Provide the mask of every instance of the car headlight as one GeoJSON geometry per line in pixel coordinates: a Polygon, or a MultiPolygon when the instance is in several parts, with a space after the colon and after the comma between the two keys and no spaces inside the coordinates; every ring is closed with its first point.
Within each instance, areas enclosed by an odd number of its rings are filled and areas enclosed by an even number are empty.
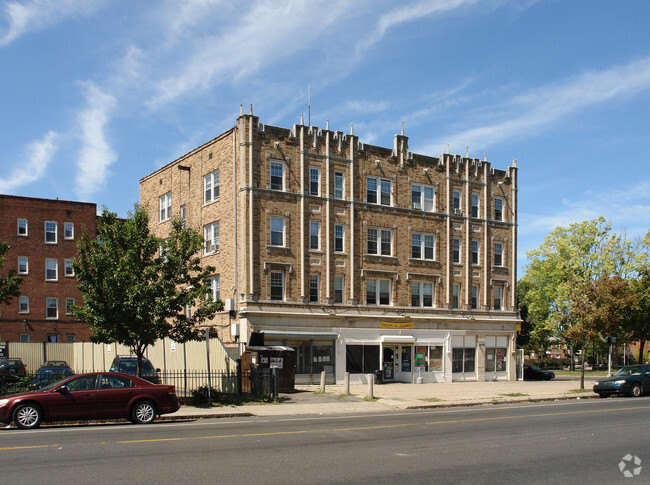
{"type": "Polygon", "coordinates": [[[624,380],[617,380],[613,382],[615,383],[613,384],[621,385],[626,383],[626,381],[624,380]]]}
{"type": "Polygon", "coordinates": [[[594,384],[594,385],[598,385],[599,383],[599,381],[595,381],[594,384]]]}
{"type": "Polygon", "coordinates": [[[6,405],[9,401],[9,399],[0,399],[0,407],[2,407],[6,405]]]}

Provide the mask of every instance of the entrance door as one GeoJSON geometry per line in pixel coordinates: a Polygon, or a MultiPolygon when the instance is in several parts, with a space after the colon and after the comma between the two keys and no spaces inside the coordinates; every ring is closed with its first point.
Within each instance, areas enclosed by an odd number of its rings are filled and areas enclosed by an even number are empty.
{"type": "Polygon", "coordinates": [[[396,366],[396,362],[398,358],[398,355],[396,347],[389,346],[383,348],[383,365],[384,381],[393,381],[395,378],[396,366]]]}
{"type": "Polygon", "coordinates": [[[412,345],[402,345],[400,348],[400,355],[401,365],[397,379],[401,382],[412,382],[412,349],[413,349],[412,345]]]}

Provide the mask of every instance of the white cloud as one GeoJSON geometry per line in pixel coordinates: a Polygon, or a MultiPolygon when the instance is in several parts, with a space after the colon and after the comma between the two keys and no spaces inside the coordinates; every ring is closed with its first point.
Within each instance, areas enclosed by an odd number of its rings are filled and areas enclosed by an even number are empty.
{"type": "Polygon", "coordinates": [[[0,179],[0,193],[10,193],[18,188],[40,179],[45,173],[50,161],[57,150],[58,134],[50,130],[41,140],[30,143],[27,147],[25,160],[20,162],[4,179],[0,179]]]}
{"type": "Polygon", "coordinates": [[[8,26],[4,33],[0,32],[0,47],[7,45],[22,35],[30,31],[40,30],[68,18],[92,14],[100,7],[103,1],[81,2],[77,0],[33,0],[22,2],[13,1],[5,3],[4,9],[8,26]]]}
{"type": "Polygon", "coordinates": [[[104,131],[116,103],[115,97],[104,92],[98,87],[91,83],[84,83],[87,107],[79,114],[78,121],[81,134],[82,144],[77,163],[78,171],[75,190],[78,197],[82,200],[88,200],[92,194],[99,190],[109,175],[108,167],[117,160],[117,155],[108,143],[104,131]]]}
{"type": "Polygon", "coordinates": [[[447,136],[424,148],[424,153],[439,153],[448,142],[453,146],[471,146],[484,148],[507,139],[526,136],[537,133],[542,129],[551,126],[560,120],[584,109],[604,103],[616,98],[631,96],[650,89],[650,58],[645,58],[625,65],[605,70],[588,72],[556,85],[546,86],[515,97],[505,103],[500,113],[491,113],[490,116],[500,118],[500,121],[464,130],[447,136]]]}

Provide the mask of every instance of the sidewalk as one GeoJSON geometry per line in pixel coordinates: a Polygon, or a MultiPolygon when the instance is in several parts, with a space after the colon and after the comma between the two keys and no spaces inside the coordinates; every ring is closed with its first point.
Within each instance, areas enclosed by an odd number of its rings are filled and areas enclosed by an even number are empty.
{"type": "Polygon", "coordinates": [[[288,394],[280,394],[280,403],[270,404],[235,406],[223,406],[208,408],[185,406],[175,413],[161,416],[161,420],[176,420],[227,417],[318,415],[388,412],[399,410],[523,402],[594,398],[598,396],[591,391],[594,378],[585,378],[585,392],[576,392],[580,386],[578,380],[561,377],[551,381],[455,382],[451,383],[421,384],[392,383],[373,386],[375,400],[364,399],[368,393],[368,385],[352,385],[348,396],[342,396],[343,385],[327,385],[325,395],[319,392],[319,386],[296,386],[297,392],[288,394]]]}

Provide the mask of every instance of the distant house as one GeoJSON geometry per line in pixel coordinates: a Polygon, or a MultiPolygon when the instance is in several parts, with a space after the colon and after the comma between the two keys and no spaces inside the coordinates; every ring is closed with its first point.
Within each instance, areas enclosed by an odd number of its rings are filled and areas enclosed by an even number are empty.
{"type": "Polygon", "coordinates": [[[0,341],[39,342],[71,342],[88,340],[91,334],[89,325],[79,322],[69,311],[71,305],[82,303],[72,265],[73,259],[76,255],[76,242],[84,231],[95,239],[97,213],[96,204],[90,203],[4,195],[0,194],[0,241],[8,242],[11,248],[7,256],[7,261],[1,271],[6,276],[8,269],[15,269],[24,281],[20,288],[21,296],[13,299],[9,305],[0,305],[0,341]]]}
{"type": "Polygon", "coordinates": [[[165,238],[175,215],[202,232],[206,241],[201,256],[203,264],[216,267],[209,297],[225,301],[225,310],[209,323],[225,344],[243,352],[248,344],[286,345],[296,349],[296,383],[317,382],[323,370],[330,381],[341,382],[348,371],[355,382],[364,381],[367,374],[380,372],[386,381],[414,382],[420,376],[424,382],[449,382],[459,380],[515,380],[516,325],[520,322],[515,301],[517,234],[517,168],[495,169],[488,161],[447,153],[435,157],[411,153],[403,128],[390,148],[362,144],[355,134],[300,124],[283,128],[261,124],[252,113],[240,115],[233,128],[140,180],[140,201],[150,211],[152,231],[165,238]]]}

